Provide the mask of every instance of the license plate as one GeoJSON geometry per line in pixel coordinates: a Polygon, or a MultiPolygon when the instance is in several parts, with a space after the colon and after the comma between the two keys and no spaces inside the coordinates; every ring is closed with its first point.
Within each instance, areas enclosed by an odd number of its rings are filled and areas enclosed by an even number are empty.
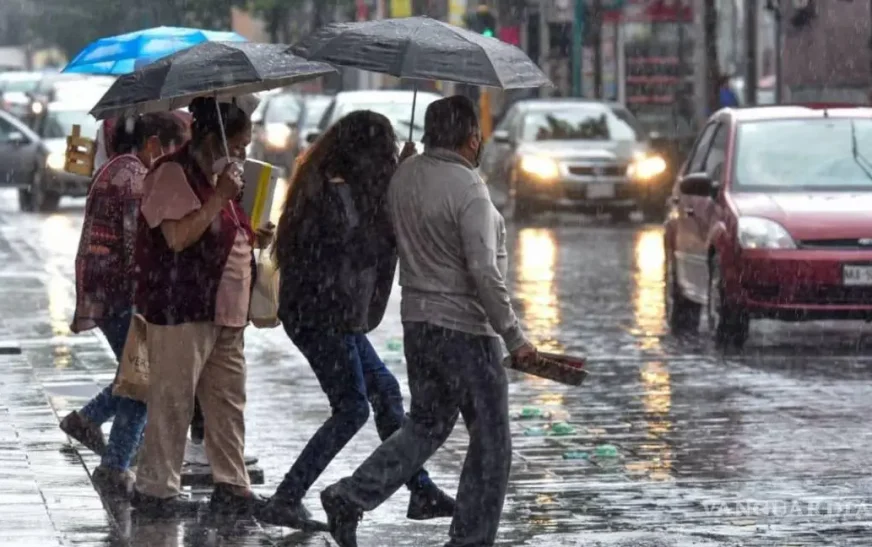
{"type": "Polygon", "coordinates": [[[614,184],[606,183],[602,183],[598,184],[592,184],[587,186],[587,197],[590,199],[605,199],[614,198],[616,194],[614,184]]]}
{"type": "Polygon", "coordinates": [[[843,284],[846,286],[872,286],[872,265],[843,265],[843,284]]]}

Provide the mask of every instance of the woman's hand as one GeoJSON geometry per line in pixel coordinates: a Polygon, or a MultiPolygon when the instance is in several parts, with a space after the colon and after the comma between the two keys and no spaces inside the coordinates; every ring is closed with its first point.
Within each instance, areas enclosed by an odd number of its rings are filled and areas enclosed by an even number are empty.
{"type": "Polygon", "coordinates": [[[216,186],[216,192],[226,201],[236,198],[242,188],[242,182],[240,169],[238,165],[234,163],[229,163],[219,175],[216,186]]]}
{"type": "Polygon", "coordinates": [[[399,156],[399,161],[402,162],[412,156],[417,154],[416,148],[414,143],[410,142],[406,142],[399,156]]]}
{"type": "Polygon", "coordinates": [[[274,231],[275,227],[273,223],[269,222],[266,226],[257,229],[255,233],[255,248],[260,249],[264,249],[270,246],[274,239],[274,231]]]}

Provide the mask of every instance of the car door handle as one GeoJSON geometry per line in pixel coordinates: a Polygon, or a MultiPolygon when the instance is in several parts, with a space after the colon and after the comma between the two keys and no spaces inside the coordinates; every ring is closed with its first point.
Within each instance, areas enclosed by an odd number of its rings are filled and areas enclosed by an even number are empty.
{"type": "Polygon", "coordinates": [[[695,212],[693,208],[691,207],[685,207],[684,210],[685,214],[689,217],[691,217],[695,216],[695,212]]]}

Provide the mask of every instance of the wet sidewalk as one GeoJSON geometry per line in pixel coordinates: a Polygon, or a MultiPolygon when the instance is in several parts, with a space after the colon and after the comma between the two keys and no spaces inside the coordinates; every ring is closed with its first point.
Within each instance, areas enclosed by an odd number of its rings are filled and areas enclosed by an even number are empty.
{"type": "MultiPolygon", "coordinates": [[[[663,312],[662,233],[655,227],[557,226],[524,227],[510,232],[513,293],[529,334],[541,347],[591,356],[591,378],[580,390],[514,374],[510,386],[514,453],[511,483],[499,537],[499,545],[538,547],[677,547],[869,546],[872,532],[871,426],[872,402],[868,387],[872,378],[872,327],[862,324],[754,325],[751,343],[743,355],[720,355],[703,339],[677,340],[666,334],[663,312]]],[[[72,336],[67,327],[73,309],[72,263],[79,234],[81,209],[71,208],[50,216],[18,214],[8,195],[0,193],[0,347],[12,340],[22,348],[22,356],[0,356],[1,458],[12,463],[0,468],[0,504],[0,546],[83,545],[176,546],[329,545],[324,535],[304,537],[285,530],[243,522],[226,526],[202,521],[136,522],[121,510],[105,513],[86,473],[98,462],[88,451],[70,450],[56,420],[113,378],[114,366],[104,341],[95,334],[72,336]]],[[[281,330],[247,331],[245,352],[249,363],[247,429],[249,452],[259,457],[267,479],[259,491],[269,495],[330,409],[310,369],[281,330]]],[[[360,523],[360,547],[442,547],[449,522],[415,523],[404,520],[408,494],[402,490],[360,523]]],[[[379,442],[370,422],[316,483],[306,501],[317,517],[324,517],[316,497],[323,487],[352,471],[379,442]]],[[[372,336],[374,345],[395,372],[407,396],[396,291],[383,325],[372,336]]],[[[454,493],[465,449],[466,434],[461,426],[427,466],[437,483],[454,493]]]]}

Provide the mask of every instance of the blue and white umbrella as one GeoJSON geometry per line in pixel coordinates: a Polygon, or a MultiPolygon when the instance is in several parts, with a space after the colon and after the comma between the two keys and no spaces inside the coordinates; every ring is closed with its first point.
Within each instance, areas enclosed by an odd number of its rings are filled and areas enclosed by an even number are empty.
{"type": "Polygon", "coordinates": [[[96,40],[87,46],[64,68],[63,72],[71,73],[107,75],[123,75],[131,73],[144,66],[174,53],[204,42],[246,42],[245,38],[234,32],[202,30],[193,28],[171,27],[157,27],[96,40]]]}

